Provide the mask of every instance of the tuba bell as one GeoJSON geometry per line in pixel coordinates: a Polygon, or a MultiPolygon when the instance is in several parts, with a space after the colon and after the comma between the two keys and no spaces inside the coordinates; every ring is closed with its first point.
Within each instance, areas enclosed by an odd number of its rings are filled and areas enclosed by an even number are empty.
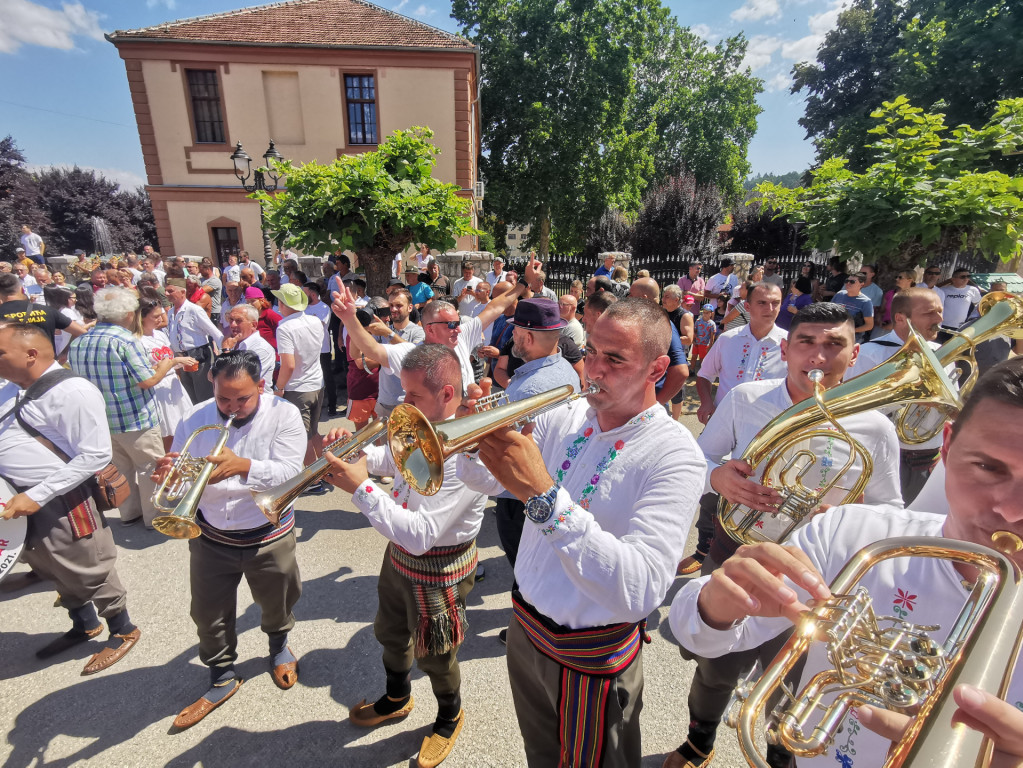
{"type": "Polygon", "coordinates": [[[153,527],[160,532],[173,538],[190,539],[198,537],[201,532],[195,520],[199,502],[215,466],[204,458],[190,456],[189,449],[192,442],[199,434],[208,431],[220,431],[220,435],[210,455],[218,455],[228,440],[230,426],[236,416],[230,415],[223,425],[213,424],[198,428],[189,437],[171,468],[152,498],[153,507],[165,513],[153,519],[153,527]]]}
{"type": "Polygon", "coordinates": [[[737,542],[747,544],[767,541],[782,542],[809,515],[817,509],[828,493],[835,489],[847,490],[840,503],[851,503],[861,495],[873,470],[873,462],[867,452],[837,421],[843,417],[866,411],[909,402],[954,409],[961,407],[959,395],[931,347],[911,328],[910,338],[894,356],[868,371],[825,392],[817,379],[813,398],[795,404],[774,418],[756,435],[741,457],[755,469],[762,465],[761,484],[780,490],[783,500],[778,509],[771,512],[759,512],[741,504],[730,503],[722,497],[719,504],[718,518],[726,533],[737,542]],[[826,436],[849,444],[850,457],[821,488],[806,485],[803,480],[818,463],[818,457],[799,443],[826,436]],[[862,470],[855,474],[857,458],[862,470]],[[841,485],[841,481],[852,482],[848,487],[841,485]]]}
{"type": "MultiPolygon", "coordinates": [[[[1023,299],[1007,292],[992,292],[983,297],[978,309],[981,317],[971,325],[954,333],[953,337],[934,352],[942,368],[966,366],[967,374],[957,380],[961,399],[966,400],[978,376],[978,367],[975,354],[975,346],[1000,334],[1023,339],[1023,299]]],[[[902,409],[895,417],[897,430],[902,441],[908,444],[919,445],[936,436],[943,426],[944,420],[928,421],[926,415],[932,407],[911,405],[902,409]]]]}
{"type": "Polygon", "coordinates": [[[831,599],[816,601],[801,617],[791,637],[758,680],[754,672],[736,688],[724,722],[737,729],[741,749],[750,767],[770,768],[753,735],[770,698],[780,690],[783,699],[767,717],[767,742],[783,746],[798,757],[821,755],[835,739],[848,712],[864,704],[912,715],[909,728],[889,752],[883,768],[951,768],[988,766],[993,747],[984,735],[952,720],[957,707],[950,693],[958,683],[967,683],[1005,699],[1023,635],[1023,592],[1019,570],[1007,556],[1023,548],[1023,543],[1014,533],[995,532],[992,549],[969,542],[929,537],[892,538],[866,546],[849,561],[831,584],[831,599]],[[870,569],[882,561],[900,557],[926,557],[948,559],[971,567],[979,574],[943,645],[931,637],[941,627],[914,625],[895,617],[876,616],[868,591],[857,584],[870,569]],[[811,678],[798,693],[788,689],[783,680],[814,643],[826,643],[828,668],[811,678]]]}
{"type": "Polygon", "coordinates": [[[542,413],[600,390],[596,384],[576,394],[572,385],[565,385],[518,401],[495,406],[503,395],[495,395],[486,403],[477,403],[477,408],[486,405],[493,407],[452,420],[429,422],[416,407],[400,403],[391,414],[388,429],[388,440],[396,467],[408,484],[419,493],[427,496],[437,494],[443,482],[445,460],[452,455],[473,450],[482,438],[499,429],[510,426],[519,428],[542,413]]]}

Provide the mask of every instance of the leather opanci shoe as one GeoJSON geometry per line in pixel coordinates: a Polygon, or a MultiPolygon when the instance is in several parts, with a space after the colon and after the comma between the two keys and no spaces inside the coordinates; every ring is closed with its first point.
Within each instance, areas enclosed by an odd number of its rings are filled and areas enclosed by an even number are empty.
{"type": "Polygon", "coordinates": [[[357,705],[350,710],[349,719],[353,724],[363,727],[372,727],[389,720],[406,717],[414,708],[414,698],[410,695],[407,703],[401,708],[389,714],[383,715],[376,712],[373,702],[368,702],[364,699],[357,705]]]}
{"type": "Polygon", "coordinates": [[[36,651],[36,658],[45,659],[61,653],[81,643],[96,637],[104,630],[101,623],[90,629],[72,629],[55,639],[45,646],[36,651]]]}
{"type": "Polygon", "coordinates": [[[464,709],[459,714],[455,728],[451,736],[447,738],[435,733],[424,739],[417,760],[417,768],[434,768],[446,759],[450,754],[463,726],[465,718],[464,709]]]}
{"type": "Polygon", "coordinates": [[[214,702],[202,697],[179,713],[173,722],[174,727],[180,730],[184,730],[198,723],[214,710],[223,704],[234,695],[243,682],[242,678],[233,678],[227,684],[233,685],[231,690],[218,701],[214,702]]]}
{"type": "Polygon", "coordinates": [[[677,750],[668,754],[661,768],[708,768],[710,765],[715,753],[713,747],[707,755],[694,747],[688,741],[687,743],[696,754],[696,758],[688,759],[677,750]]]}
{"type": "MultiPolygon", "coordinates": [[[[274,666],[271,672],[272,677],[276,685],[283,690],[287,690],[294,686],[298,679],[298,659],[294,661],[285,663],[274,666]]],[[[289,646],[288,651],[292,651],[289,646]]]]}
{"type": "Polygon", "coordinates": [[[131,632],[121,635],[113,635],[111,640],[120,640],[118,647],[105,647],[99,652],[93,655],[82,671],[83,676],[97,673],[113,665],[126,655],[137,643],[141,635],[140,629],[136,627],[131,632]]]}

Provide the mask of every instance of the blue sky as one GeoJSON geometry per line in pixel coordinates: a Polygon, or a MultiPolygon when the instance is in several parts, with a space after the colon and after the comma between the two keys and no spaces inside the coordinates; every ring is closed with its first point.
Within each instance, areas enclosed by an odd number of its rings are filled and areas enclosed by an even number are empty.
{"type": "MultiPolygon", "coordinates": [[[[103,40],[103,32],[147,26],[161,22],[236,9],[244,6],[244,0],[86,0],[71,2],[54,0],[0,0],[0,136],[11,133],[33,166],[77,165],[94,168],[127,186],[144,183],[143,163],[123,65],[113,46],[103,40]]],[[[766,83],[758,132],[749,150],[753,173],[804,170],[814,155],[797,122],[803,111],[802,99],[788,94],[789,72],[794,62],[812,58],[827,31],[834,27],[842,0],[666,0],[679,20],[710,43],[743,30],[750,41],[747,62],[766,83]]],[[[445,0],[394,0],[380,4],[449,31],[458,32],[445,0]]]]}

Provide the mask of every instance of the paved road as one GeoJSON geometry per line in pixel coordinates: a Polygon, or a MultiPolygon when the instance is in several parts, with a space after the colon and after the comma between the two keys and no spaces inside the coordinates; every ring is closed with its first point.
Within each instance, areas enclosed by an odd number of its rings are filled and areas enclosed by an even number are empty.
{"type": "MultiPolygon", "coordinates": [[[[247,680],[233,699],[198,725],[183,733],[170,733],[173,716],[204,692],[209,677],[198,661],[194,627],[188,614],[187,545],[138,526],[122,527],[115,517],[111,520],[120,549],[119,570],[128,587],[130,612],[143,633],[140,644],[114,668],[92,677],[79,677],[80,669],[94,649],[89,643],[46,663],[36,659],[33,651],[67,628],[66,612],[53,606],[55,592],[43,585],[18,593],[1,595],[3,662],[0,671],[0,721],[5,725],[0,751],[8,768],[31,766],[254,766],[408,766],[437,713],[427,679],[415,671],[412,688],[418,706],[406,721],[366,732],[347,723],[348,706],[381,695],[383,682],[379,647],[371,633],[376,604],[375,584],[386,542],[353,508],[348,497],[337,491],[326,496],[301,499],[296,526],[304,592],[296,608],[298,623],[289,642],[301,659],[300,680],[291,691],[279,691],[270,679],[265,638],[247,588],[239,589],[239,673],[247,680]]],[[[480,558],[488,570],[469,598],[470,636],[460,651],[466,726],[446,767],[525,766],[521,737],[515,720],[502,645],[496,635],[509,621],[511,572],[499,546],[493,516],[488,514],[479,540],[480,558]]],[[[679,744],[687,719],[685,700],[693,665],[682,660],[667,625],[667,606],[680,581],[648,625],[653,642],[643,650],[646,684],[643,716],[644,767],[659,768],[665,753],[679,744]]],[[[715,766],[743,765],[733,734],[722,732],[715,766]]],[[[699,429],[694,418],[686,416],[687,425],[699,429]]]]}

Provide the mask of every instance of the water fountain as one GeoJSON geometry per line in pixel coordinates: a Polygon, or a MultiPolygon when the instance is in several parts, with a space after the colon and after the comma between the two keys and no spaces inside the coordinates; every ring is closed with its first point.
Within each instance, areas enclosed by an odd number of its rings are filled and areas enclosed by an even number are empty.
{"type": "Polygon", "coordinates": [[[114,254],[114,249],[109,226],[105,219],[94,215],[91,220],[94,251],[102,257],[106,257],[114,254]]]}

